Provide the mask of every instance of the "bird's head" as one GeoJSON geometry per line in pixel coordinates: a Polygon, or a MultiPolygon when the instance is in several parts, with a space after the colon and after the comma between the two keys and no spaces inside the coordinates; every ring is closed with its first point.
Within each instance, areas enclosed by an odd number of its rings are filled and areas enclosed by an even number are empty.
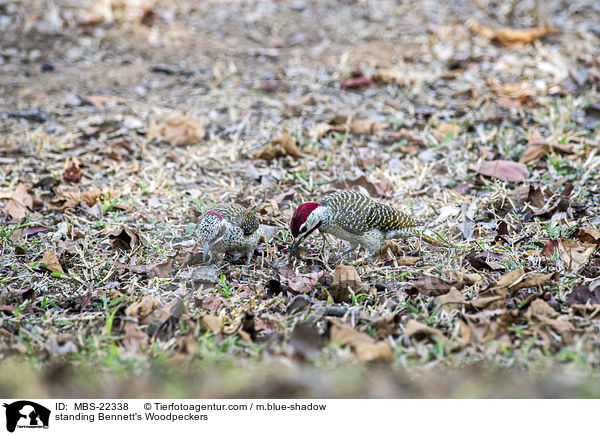
{"type": "Polygon", "coordinates": [[[217,211],[210,211],[201,218],[196,233],[198,238],[198,242],[203,246],[203,260],[206,261],[211,251],[212,247],[225,233],[227,229],[227,224],[220,213],[217,211]]]}
{"type": "Polygon", "coordinates": [[[322,204],[314,202],[307,202],[298,206],[293,215],[290,225],[291,233],[295,239],[291,249],[290,255],[293,256],[297,248],[302,241],[323,224],[318,213],[313,213],[316,209],[322,205],[322,204]]]}

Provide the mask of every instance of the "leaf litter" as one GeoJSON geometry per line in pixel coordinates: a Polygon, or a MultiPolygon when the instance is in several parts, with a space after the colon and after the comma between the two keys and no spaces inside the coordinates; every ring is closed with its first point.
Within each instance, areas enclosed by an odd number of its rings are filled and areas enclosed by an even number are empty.
{"type": "MultiPolygon", "coordinates": [[[[294,2],[204,3],[191,7],[188,1],[97,9],[92,1],[78,4],[60,0],[60,24],[44,11],[43,2],[31,2],[35,14],[13,1],[2,22],[8,27],[0,83],[6,91],[0,119],[0,204],[2,208],[0,326],[3,359],[37,356],[40,367],[83,361],[110,373],[109,363],[126,368],[133,361],[148,369],[159,359],[179,371],[183,360],[198,365],[227,361],[243,370],[275,360],[315,374],[307,388],[322,395],[349,394],[346,380],[320,382],[327,367],[386,367],[387,380],[416,369],[427,374],[409,378],[417,396],[445,395],[453,388],[436,376],[439,368],[469,371],[473,364],[509,368],[512,381],[532,367],[597,370],[600,258],[597,107],[600,64],[594,17],[565,12],[559,1],[547,3],[545,21],[532,15],[524,3],[502,8],[490,3],[484,12],[474,4],[432,10],[427,1],[404,5],[385,0],[365,13],[362,2],[306,3],[298,14],[294,2]],[[345,247],[334,238],[311,237],[295,262],[287,262],[291,240],[287,227],[295,206],[340,189],[358,190],[411,214],[426,227],[453,243],[451,249],[432,247],[413,237],[389,242],[381,256],[341,255],[345,247]],[[240,266],[233,257],[214,265],[203,265],[193,236],[198,219],[210,204],[235,201],[257,212],[274,233],[270,243],[259,242],[251,267],[240,266]],[[277,23],[278,35],[254,24],[259,17],[277,23]],[[105,57],[110,49],[110,64],[89,66],[86,59],[105,57]],[[29,38],[20,38],[17,27],[27,17],[29,38]],[[385,37],[379,34],[380,13],[389,21],[385,37]],[[343,28],[315,17],[333,17],[348,24],[343,28]],[[42,71],[47,56],[54,59],[55,71],[42,71]],[[14,74],[14,68],[30,68],[27,74],[14,74]],[[53,74],[52,86],[40,74],[53,74]],[[80,36],[94,43],[75,44],[80,36]]],[[[362,392],[370,389],[369,376],[359,376],[362,392]]],[[[404,382],[387,382],[396,395],[404,382]]]]}

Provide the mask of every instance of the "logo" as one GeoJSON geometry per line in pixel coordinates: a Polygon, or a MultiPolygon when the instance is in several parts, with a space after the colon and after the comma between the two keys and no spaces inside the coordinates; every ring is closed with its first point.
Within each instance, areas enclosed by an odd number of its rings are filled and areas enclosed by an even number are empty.
{"type": "Polygon", "coordinates": [[[45,407],[31,401],[23,400],[3,405],[6,409],[6,427],[9,432],[14,432],[16,428],[48,428],[49,420],[51,411],[45,407]]]}

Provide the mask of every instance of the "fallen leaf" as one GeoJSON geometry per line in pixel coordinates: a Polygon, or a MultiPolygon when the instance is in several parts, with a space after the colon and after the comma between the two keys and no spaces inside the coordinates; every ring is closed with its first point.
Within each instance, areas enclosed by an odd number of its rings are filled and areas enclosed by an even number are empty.
{"type": "Polygon", "coordinates": [[[556,278],[556,273],[543,274],[534,272],[530,272],[523,275],[510,285],[507,287],[512,291],[525,288],[537,287],[537,289],[549,281],[556,278]]]}
{"type": "Polygon", "coordinates": [[[462,288],[463,283],[456,281],[449,281],[433,276],[426,276],[416,281],[412,282],[410,286],[405,289],[406,293],[413,295],[420,294],[428,296],[439,296],[447,293],[454,287],[462,288]]]}
{"type": "Polygon", "coordinates": [[[502,261],[502,257],[500,254],[490,251],[484,251],[479,253],[473,252],[467,255],[466,258],[470,265],[477,270],[487,270],[494,271],[503,270],[506,268],[499,262],[502,261]]]}
{"type": "Polygon", "coordinates": [[[290,289],[298,293],[306,293],[310,292],[317,283],[319,279],[323,274],[323,270],[319,272],[315,272],[304,274],[300,274],[296,275],[288,281],[288,285],[290,289]]]}
{"type": "Polygon", "coordinates": [[[102,189],[93,189],[88,191],[82,192],[79,190],[63,192],[60,196],[50,202],[50,208],[56,210],[63,212],[68,209],[74,209],[78,207],[83,203],[89,207],[93,206],[102,196],[102,189]]]}
{"type": "Polygon", "coordinates": [[[55,271],[64,274],[64,270],[60,264],[58,259],[54,250],[48,250],[44,255],[40,262],[45,264],[43,268],[50,272],[54,272],[55,271]]]}
{"type": "Polygon", "coordinates": [[[292,299],[290,303],[286,309],[286,314],[293,314],[297,312],[302,311],[312,306],[312,301],[307,295],[303,294],[299,294],[292,299]]]}
{"type": "Polygon", "coordinates": [[[515,99],[504,96],[499,96],[496,100],[496,105],[499,107],[507,109],[514,109],[518,108],[522,106],[522,98],[515,99]]]}
{"type": "Polygon", "coordinates": [[[262,150],[254,152],[252,156],[255,159],[263,159],[269,161],[277,157],[288,156],[297,157],[301,157],[302,153],[298,147],[294,138],[290,133],[285,132],[278,138],[273,140],[262,149],[262,150]]]}
{"type": "Polygon", "coordinates": [[[329,292],[333,298],[335,302],[348,302],[350,294],[350,289],[354,291],[355,294],[363,291],[364,287],[359,275],[355,268],[352,266],[348,266],[340,264],[335,269],[332,283],[329,288],[329,292]]]}
{"type": "Polygon", "coordinates": [[[457,124],[448,122],[440,124],[437,128],[437,131],[442,134],[441,135],[442,139],[449,135],[450,133],[455,139],[461,131],[461,127],[457,124]]]}
{"type": "Polygon", "coordinates": [[[358,332],[348,325],[343,324],[333,323],[330,328],[330,338],[331,342],[337,342],[342,346],[349,346],[361,362],[391,362],[393,359],[393,355],[388,344],[383,342],[377,342],[367,334],[358,332]]]}
{"type": "Polygon", "coordinates": [[[311,360],[318,355],[323,345],[323,338],[317,329],[313,326],[309,324],[301,322],[298,322],[294,327],[288,341],[288,344],[292,349],[295,354],[300,356],[306,360],[311,360]]]}
{"type": "Polygon", "coordinates": [[[454,309],[460,309],[466,302],[466,296],[461,293],[456,287],[451,287],[448,293],[438,297],[436,302],[441,308],[439,309],[446,311],[450,311],[454,309]]]}
{"type": "Polygon", "coordinates": [[[4,213],[10,216],[17,221],[23,220],[27,215],[32,213],[34,202],[34,196],[32,191],[23,184],[19,182],[14,192],[10,195],[10,199],[5,206],[3,210],[4,213]]]}
{"type": "Polygon", "coordinates": [[[524,276],[525,272],[526,271],[522,268],[516,269],[509,272],[502,277],[497,283],[492,286],[495,288],[507,288],[514,284],[524,276]]]}
{"type": "Polygon", "coordinates": [[[483,282],[483,278],[481,274],[477,273],[468,273],[451,269],[446,269],[442,270],[443,275],[449,276],[452,280],[456,281],[463,282],[467,285],[480,284],[483,282]]]}
{"type": "Polygon", "coordinates": [[[446,341],[446,338],[443,333],[439,330],[421,323],[413,319],[409,319],[407,323],[404,330],[404,335],[415,339],[420,341],[426,338],[433,340],[435,338],[436,338],[442,341],[446,341]]]}
{"type": "Polygon", "coordinates": [[[470,29],[494,42],[500,43],[505,46],[524,45],[549,34],[556,33],[558,30],[554,27],[550,26],[546,23],[543,27],[538,27],[519,29],[506,28],[496,31],[489,27],[482,25],[475,19],[471,19],[467,21],[470,29]]]}
{"type": "Polygon", "coordinates": [[[86,101],[96,107],[101,107],[106,104],[110,103],[121,104],[125,104],[126,100],[117,96],[109,95],[92,95],[85,98],[85,102],[86,101]]]}
{"type": "Polygon", "coordinates": [[[133,321],[126,321],[124,328],[125,335],[123,339],[123,345],[128,348],[135,349],[139,347],[143,343],[147,340],[147,336],[141,329],[137,322],[133,321]]]}
{"type": "Polygon", "coordinates": [[[371,85],[371,78],[362,76],[354,77],[346,79],[340,79],[339,82],[341,88],[352,89],[357,89],[369,86],[371,85]]]}
{"type": "Polygon", "coordinates": [[[589,285],[579,285],[574,288],[569,295],[567,301],[569,305],[580,304],[584,305],[589,303],[594,304],[600,304],[600,286],[595,287],[592,291],[589,285]]]}
{"type": "Polygon", "coordinates": [[[550,306],[544,301],[540,299],[535,299],[530,305],[526,315],[531,323],[539,322],[532,329],[543,338],[546,342],[551,343],[555,338],[549,333],[548,328],[560,334],[562,343],[565,344],[572,342],[571,334],[575,329],[571,323],[567,320],[567,316],[561,316],[550,306]]]}
{"type": "Polygon", "coordinates": [[[281,204],[284,200],[293,198],[293,196],[298,192],[293,188],[292,188],[287,191],[280,194],[276,195],[273,199],[276,203],[281,204]]]}
{"type": "MultiPolygon", "coordinates": [[[[595,244],[600,245],[600,232],[595,228],[591,226],[587,226],[579,228],[577,235],[578,241],[588,244],[595,244]]],[[[24,234],[25,236],[25,231],[24,234]]]]}
{"type": "Polygon", "coordinates": [[[503,181],[515,182],[524,181],[529,175],[527,167],[525,164],[517,162],[504,160],[495,160],[493,161],[482,161],[474,165],[470,165],[470,169],[483,175],[499,179],[503,181]]]}
{"type": "Polygon", "coordinates": [[[599,276],[600,276],[600,258],[596,257],[590,260],[584,268],[581,273],[586,277],[595,278],[599,276]]]}
{"type": "Polygon", "coordinates": [[[317,124],[313,130],[313,134],[318,139],[322,138],[327,133],[331,131],[344,132],[348,131],[353,134],[358,135],[375,135],[380,133],[384,129],[386,125],[372,120],[357,118],[347,115],[335,115],[329,122],[317,124]]]}
{"type": "Polygon", "coordinates": [[[540,256],[550,257],[554,255],[558,248],[559,241],[555,239],[551,239],[546,242],[546,243],[544,247],[540,252],[540,256]]]}
{"type": "Polygon", "coordinates": [[[203,331],[210,331],[215,334],[219,334],[222,330],[223,324],[223,319],[220,317],[213,314],[203,314],[200,319],[200,325],[203,331]]]}
{"type": "Polygon", "coordinates": [[[141,321],[151,314],[160,304],[158,300],[152,296],[147,295],[140,300],[128,306],[125,310],[125,315],[129,317],[136,318],[141,321]]]}
{"type": "Polygon", "coordinates": [[[331,188],[341,190],[352,190],[356,187],[359,187],[365,190],[369,196],[385,196],[393,191],[394,189],[393,185],[390,180],[383,176],[381,177],[379,181],[375,182],[368,180],[363,174],[357,178],[353,179],[343,179],[343,180],[330,185],[331,188]]]}
{"type": "Polygon", "coordinates": [[[184,302],[179,298],[175,298],[165,306],[161,307],[156,306],[151,310],[149,314],[142,319],[140,319],[141,323],[150,325],[148,333],[155,336],[169,322],[172,326],[186,312],[184,302]]]}
{"type": "Polygon", "coordinates": [[[42,232],[50,231],[50,229],[46,227],[34,225],[34,226],[27,227],[23,229],[22,234],[23,237],[26,238],[29,236],[35,235],[36,234],[42,232]]]}
{"type": "Polygon", "coordinates": [[[147,27],[152,27],[158,19],[158,15],[154,9],[154,6],[147,6],[143,11],[140,20],[141,24],[147,27]]]}
{"type": "Polygon", "coordinates": [[[139,238],[137,234],[132,230],[126,227],[124,227],[116,230],[109,234],[109,236],[112,240],[112,245],[114,249],[118,250],[129,251],[133,249],[137,246],[139,242],[139,238]]]}
{"type": "Polygon", "coordinates": [[[157,264],[153,266],[149,269],[149,277],[152,278],[156,277],[161,278],[168,278],[171,276],[171,272],[173,264],[173,258],[170,258],[165,262],[157,264]]]}
{"type": "Polygon", "coordinates": [[[558,313],[544,301],[541,299],[535,299],[530,305],[528,311],[528,316],[543,317],[548,317],[552,318],[558,316],[558,313]]]}
{"type": "Polygon", "coordinates": [[[559,254],[568,272],[577,273],[584,267],[598,246],[597,244],[583,243],[566,238],[562,238],[560,241],[558,246],[559,250],[559,254]]]}
{"type": "Polygon", "coordinates": [[[391,84],[404,85],[404,75],[400,70],[392,68],[379,68],[381,69],[376,69],[371,78],[373,82],[380,83],[391,84]]]}
{"type": "Polygon", "coordinates": [[[148,140],[159,139],[167,142],[174,146],[180,146],[196,144],[204,138],[205,134],[205,130],[202,124],[199,120],[185,116],[174,116],[161,123],[152,121],[148,128],[148,140]]]}
{"type": "Polygon", "coordinates": [[[78,162],[73,162],[68,164],[65,168],[63,172],[62,177],[65,181],[74,183],[78,183],[81,179],[83,175],[78,162]]]}
{"type": "Polygon", "coordinates": [[[528,134],[528,141],[524,153],[519,161],[523,163],[528,163],[537,160],[542,157],[553,151],[563,154],[572,154],[574,150],[571,144],[563,144],[551,143],[542,137],[538,129],[533,129],[528,134]]]}

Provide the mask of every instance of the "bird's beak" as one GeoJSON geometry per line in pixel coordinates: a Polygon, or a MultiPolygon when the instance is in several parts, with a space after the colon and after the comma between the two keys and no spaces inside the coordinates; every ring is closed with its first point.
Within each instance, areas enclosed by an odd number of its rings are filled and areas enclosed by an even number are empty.
{"type": "Polygon", "coordinates": [[[292,245],[289,258],[290,260],[295,256],[297,248],[303,239],[302,235],[301,237],[300,235],[297,240],[296,238],[292,244],[292,245]]]}
{"type": "Polygon", "coordinates": [[[295,256],[297,248],[298,248],[304,239],[305,239],[316,230],[321,226],[322,222],[318,222],[313,228],[298,236],[298,238],[294,240],[294,241],[291,248],[290,255],[290,260],[295,256]]]}
{"type": "Polygon", "coordinates": [[[207,262],[207,258],[210,252],[211,246],[209,242],[206,242],[204,246],[203,255],[203,262],[207,262]]]}

